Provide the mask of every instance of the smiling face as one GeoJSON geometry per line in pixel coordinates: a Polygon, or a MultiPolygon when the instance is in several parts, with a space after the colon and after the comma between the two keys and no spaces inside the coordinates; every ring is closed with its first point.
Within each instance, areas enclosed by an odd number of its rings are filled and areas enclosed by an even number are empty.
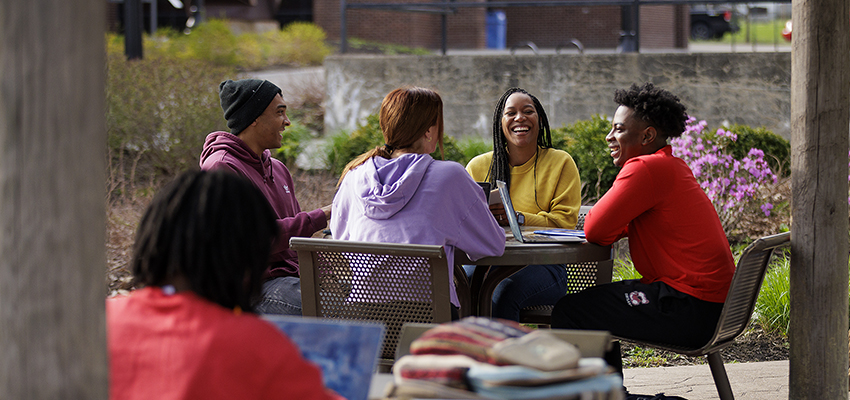
{"type": "Polygon", "coordinates": [[[280,148],[282,139],[281,132],[285,130],[291,123],[286,114],[287,107],[281,95],[277,94],[264,111],[254,122],[239,135],[258,156],[266,149],[280,148]]]}
{"type": "Polygon", "coordinates": [[[539,119],[537,111],[533,102],[530,96],[521,92],[517,92],[510,95],[506,101],[501,120],[503,133],[507,141],[508,145],[509,151],[513,148],[523,148],[532,147],[536,148],[539,131],[539,119]]]}
{"type": "Polygon", "coordinates": [[[634,117],[634,110],[625,106],[620,105],[615,113],[612,122],[612,128],[606,137],[613,161],[616,166],[622,167],[626,161],[633,157],[646,154],[650,154],[657,150],[652,146],[648,145],[654,142],[655,137],[649,134],[655,132],[649,132],[650,128],[647,123],[634,117]]]}

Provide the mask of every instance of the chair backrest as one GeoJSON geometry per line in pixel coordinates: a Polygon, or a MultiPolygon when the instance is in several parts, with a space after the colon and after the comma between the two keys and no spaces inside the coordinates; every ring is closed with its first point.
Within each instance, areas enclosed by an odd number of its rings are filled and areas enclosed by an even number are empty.
{"type": "Polygon", "coordinates": [[[710,342],[702,349],[707,349],[725,344],[732,341],[746,329],[752,314],[770,258],[775,248],[785,245],[790,241],[790,231],[779,234],[763,237],[750,244],[744,251],[739,259],[715,333],[710,342]]]}
{"type": "Polygon", "coordinates": [[[580,206],[577,223],[575,229],[579,229],[579,230],[583,229],[585,220],[585,218],[588,213],[592,208],[592,206],[580,206]]]}
{"type": "Polygon", "coordinates": [[[380,356],[383,364],[391,363],[394,357],[402,325],[407,322],[424,323],[439,323],[451,321],[449,266],[442,246],[387,243],[375,243],[313,238],[302,238],[292,237],[289,246],[298,253],[301,278],[302,302],[302,315],[307,316],[353,320],[381,321],[385,326],[384,345],[380,356]]]}

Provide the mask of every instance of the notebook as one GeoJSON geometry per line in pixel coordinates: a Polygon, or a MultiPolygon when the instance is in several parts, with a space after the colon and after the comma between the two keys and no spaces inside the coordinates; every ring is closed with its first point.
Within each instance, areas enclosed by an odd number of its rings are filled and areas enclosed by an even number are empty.
{"type": "Polygon", "coordinates": [[[356,321],[350,321],[297,316],[263,315],[262,317],[282,330],[301,351],[304,358],[321,367],[324,385],[349,400],[367,400],[372,377],[376,370],[379,354],[382,347],[384,331],[384,324],[356,321]]]}
{"type": "Polygon", "coordinates": [[[505,182],[497,180],[496,182],[502,202],[504,206],[511,230],[515,239],[522,243],[579,243],[584,242],[584,238],[577,236],[555,236],[536,234],[535,233],[523,234],[510,198],[510,195],[505,182]]]}

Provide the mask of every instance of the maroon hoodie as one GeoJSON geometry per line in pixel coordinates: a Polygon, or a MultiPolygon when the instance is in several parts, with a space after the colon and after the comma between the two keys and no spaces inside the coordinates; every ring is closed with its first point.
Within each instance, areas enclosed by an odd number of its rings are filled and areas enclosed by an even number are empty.
{"type": "Polygon", "coordinates": [[[286,166],[280,161],[272,157],[269,150],[264,150],[260,158],[239,137],[230,133],[220,131],[211,133],[206,138],[200,158],[200,167],[204,170],[212,170],[223,169],[233,171],[247,178],[261,190],[276,213],[280,236],[278,242],[273,246],[269,269],[266,272],[266,279],[283,276],[299,276],[297,253],[289,249],[288,245],[290,237],[308,237],[327,226],[327,220],[323,211],[319,209],[303,213],[295,197],[292,177],[286,166]]]}

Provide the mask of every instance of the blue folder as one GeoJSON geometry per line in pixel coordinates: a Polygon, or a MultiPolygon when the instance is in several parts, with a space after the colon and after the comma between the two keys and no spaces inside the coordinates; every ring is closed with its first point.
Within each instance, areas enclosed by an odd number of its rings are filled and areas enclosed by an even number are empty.
{"type": "Polygon", "coordinates": [[[536,234],[540,234],[554,236],[571,236],[585,238],[584,230],[569,229],[557,228],[549,228],[551,229],[535,230],[534,233],[536,234]]]}
{"type": "Polygon", "coordinates": [[[264,319],[279,327],[300,349],[304,357],[321,368],[325,385],[349,400],[367,400],[372,376],[376,371],[379,352],[383,343],[384,325],[377,323],[361,322],[294,316],[262,315],[264,319]]]}

